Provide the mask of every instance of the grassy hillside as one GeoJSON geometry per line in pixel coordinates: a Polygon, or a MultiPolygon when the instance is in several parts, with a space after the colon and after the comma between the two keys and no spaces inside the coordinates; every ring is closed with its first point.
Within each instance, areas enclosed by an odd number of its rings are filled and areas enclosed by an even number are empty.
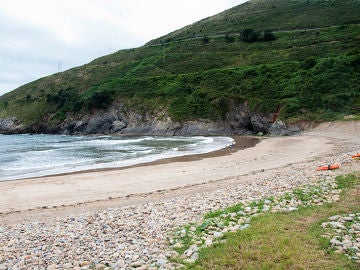
{"type": "Polygon", "coordinates": [[[309,29],[326,27],[336,25],[360,23],[360,20],[358,15],[360,10],[358,1],[317,0],[259,0],[255,1],[250,1],[221,13],[215,16],[207,18],[169,34],[154,41],[189,38],[212,34],[227,33],[237,33],[246,28],[254,28],[260,30],[270,29],[274,31],[281,30],[309,29]]]}
{"type": "Polygon", "coordinates": [[[119,51],[113,54],[101,57],[85,65],[46,77],[25,85],[0,97],[0,118],[14,115],[28,123],[43,119],[58,123],[70,115],[82,115],[94,110],[105,108],[114,101],[119,101],[138,111],[156,112],[159,108],[165,108],[171,117],[178,120],[186,120],[199,118],[218,119],[224,117],[233,104],[248,102],[255,111],[280,112],[280,118],[294,121],[298,120],[331,119],[340,118],[345,115],[360,114],[360,87],[358,82],[360,61],[360,26],[358,16],[360,12],[360,0],[300,0],[296,1],[268,0],[253,0],[152,41],[142,47],[119,51]],[[244,29],[251,29],[260,37],[254,42],[244,42],[244,29]],[[276,39],[265,40],[266,30],[271,30],[276,39]]]}

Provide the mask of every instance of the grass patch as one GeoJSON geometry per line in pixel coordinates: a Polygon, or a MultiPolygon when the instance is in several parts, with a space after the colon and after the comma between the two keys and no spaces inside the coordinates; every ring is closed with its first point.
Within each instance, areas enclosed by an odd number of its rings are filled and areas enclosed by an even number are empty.
{"type": "Polygon", "coordinates": [[[208,219],[221,216],[222,214],[226,214],[230,213],[237,212],[244,210],[244,205],[242,203],[232,206],[228,207],[228,208],[212,212],[213,211],[211,211],[205,215],[204,219],[208,219]]]}
{"type": "MultiPolygon", "coordinates": [[[[232,233],[225,234],[226,243],[207,248],[200,249],[199,259],[195,265],[189,267],[189,269],[359,269],[359,264],[347,259],[344,255],[334,253],[330,248],[329,239],[320,237],[326,231],[320,226],[327,218],[336,214],[353,213],[360,211],[360,175],[348,175],[335,178],[338,188],[342,188],[341,201],[325,204],[321,206],[303,207],[298,211],[271,214],[267,213],[256,217],[251,220],[251,226],[247,229],[232,233]]],[[[304,193],[297,192],[300,197],[305,197],[304,193]]]]}
{"type": "Polygon", "coordinates": [[[338,188],[345,192],[349,189],[353,188],[355,186],[360,184],[359,177],[358,177],[354,175],[349,175],[345,176],[339,176],[336,178],[336,182],[338,186],[338,188]]]}

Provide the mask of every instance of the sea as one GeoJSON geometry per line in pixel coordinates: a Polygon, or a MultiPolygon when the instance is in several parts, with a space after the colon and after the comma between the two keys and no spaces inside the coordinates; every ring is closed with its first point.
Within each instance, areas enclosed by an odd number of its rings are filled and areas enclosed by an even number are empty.
{"type": "Polygon", "coordinates": [[[161,137],[151,136],[133,137],[111,136],[79,136],[57,135],[35,135],[23,134],[21,135],[0,135],[0,181],[20,179],[75,172],[95,169],[116,168],[150,162],[162,159],[181,156],[206,153],[221,149],[232,143],[233,139],[229,137],[206,137],[202,136],[188,137],[161,137]]]}

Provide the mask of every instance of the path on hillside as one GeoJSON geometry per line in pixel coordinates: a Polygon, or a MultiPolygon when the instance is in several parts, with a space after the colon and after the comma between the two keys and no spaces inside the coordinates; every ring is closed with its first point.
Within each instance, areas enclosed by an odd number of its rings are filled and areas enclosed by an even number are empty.
{"type": "MultiPolygon", "coordinates": [[[[166,42],[158,43],[154,44],[144,45],[146,47],[150,47],[165,46],[170,43],[177,43],[196,40],[200,40],[204,38],[204,37],[211,38],[216,38],[229,36],[230,37],[236,37],[242,35],[238,32],[236,33],[221,33],[223,34],[217,33],[209,34],[200,36],[192,37],[193,38],[176,39],[166,42]]],[[[318,28],[295,29],[290,29],[278,30],[270,31],[273,33],[283,33],[298,32],[317,31],[325,29],[334,28],[339,26],[337,25],[333,26],[330,26],[318,28]]]]}

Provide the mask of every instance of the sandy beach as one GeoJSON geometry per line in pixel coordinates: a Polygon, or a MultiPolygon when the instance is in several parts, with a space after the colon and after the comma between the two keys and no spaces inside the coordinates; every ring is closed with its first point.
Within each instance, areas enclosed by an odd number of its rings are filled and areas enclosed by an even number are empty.
{"type": "MultiPolygon", "coordinates": [[[[314,164],[322,165],[321,161],[335,152],[346,150],[360,151],[360,122],[344,122],[340,123],[324,123],[314,129],[297,136],[287,137],[262,138],[259,143],[254,146],[239,151],[235,150],[231,151],[222,150],[204,157],[189,157],[174,159],[167,162],[157,162],[143,166],[137,166],[124,169],[104,170],[12,181],[0,182],[0,223],[9,223],[52,216],[60,216],[88,211],[128,205],[150,201],[161,198],[177,196],[194,192],[213,190],[217,188],[240,183],[250,181],[257,175],[276,170],[280,172],[301,163],[309,163],[309,170],[314,170],[314,164]]],[[[359,168],[344,168],[343,170],[356,170],[359,168]]],[[[336,160],[328,160],[328,162],[336,163],[336,160]]]]}

